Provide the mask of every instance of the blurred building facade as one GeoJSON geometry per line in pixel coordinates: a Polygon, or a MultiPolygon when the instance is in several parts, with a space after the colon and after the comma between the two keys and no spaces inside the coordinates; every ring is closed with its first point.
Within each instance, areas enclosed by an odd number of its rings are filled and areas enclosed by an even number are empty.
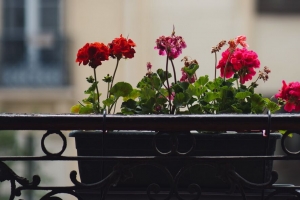
{"type": "MultiPolygon", "coordinates": [[[[223,39],[228,40],[240,35],[246,35],[251,49],[258,53],[262,67],[266,65],[272,69],[270,80],[260,87],[261,92],[271,95],[275,93],[281,85],[281,80],[296,81],[298,77],[300,62],[297,58],[300,47],[300,20],[299,9],[295,11],[299,3],[294,5],[283,1],[277,1],[270,4],[268,0],[259,1],[253,0],[240,1],[236,0],[223,1],[195,0],[183,3],[182,1],[150,1],[124,0],[120,1],[98,0],[90,0],[86,2],[78,0],[0,0],[0,7],[1,20],[0,25],[1,52],[0,59],[0,107],[3,112],[38,112],[61,113],[69,112],[69,106],[83,98],[86,87],[85,77],[91,75],[93,71],[86,66],[79,66],[75,61],[77,50],[86,43],[99,41],[107,44],[121,34],[134,40],[137,45],[135,58],[121,61],[117,74],[117,80],[127,81],[135,85],[146,72],[146,62],[152,62],[154,70],[164,66],[165,61],[154,48],[156,38],[162,35],[170,35],[174,24],[177,35],[182,35],[188,44],[181,57],[174,62],[179,76],[182,65],[180,61],[183,56],[189,56],[200,63],[199,76],[205,74],[213,76],[214,68],[214,57],[210,52],[211,47],[223,39]]],[[[107,73],[112,74],[116,61],[111,59],[106,61],[97,69],[98,77],[104,77],[107,73]]],[[[106,86],[100,84],[101,89],[106,93],[106,86]]]]}
{"type": "MultiPolygon", "coordinates": [[[[273,96],[281,86],[281,81],[299,81],[300,65],[299,53],[300,49],[300,13],[299,2],[290,0],[288,4],[283,0],[274,1],[266,0],[213,0],[192,0],[188,1],[172,0],[121,0],[117,1],[105,0],[0,0],[0,108],[1,112],[28,113],[69,113],[69,107],[85,97],[83,92],[88,86],[84,78],[92,74],[92,70],[87,66],[78,66],[75,60],[78,49],[88,42],[102,42],[106,44],[110,42],[121,34],[132,39],[137,44],[135,58],[121,61],[116,77],[117,81],[127,81],[135,86],[140,78],[146,73],[146,63],[151,62],[154,70],[164,67],[166,57],[161,57],[154,48],[156,38],[162,35],[170,35],[174,24],[176,35],[182,35],[188,45],[180,58],[174,61],[179,78],[183,64],[180,60],[184,56],[188,56],[198,61],[200,65],[197,76],[207,74],[213,77],[214,71],[214,56],[210,53],[211,47],[217,45],[222,39],[228,40],[240,35],[246,35],[250,48],[258,53],[262,66],[267,66],[272,70],[269,81],[260,85],[259,91],[266,95],[273,96]]],[[[110,59],[97,68],[97,76],[101,78],[113,72],[117,60],[110,59]]],[[[100,90],[105,94],[107,85],[100,83],[100,90]]],[[[68,148],[72,148],[71,140],[68,148]]]]}

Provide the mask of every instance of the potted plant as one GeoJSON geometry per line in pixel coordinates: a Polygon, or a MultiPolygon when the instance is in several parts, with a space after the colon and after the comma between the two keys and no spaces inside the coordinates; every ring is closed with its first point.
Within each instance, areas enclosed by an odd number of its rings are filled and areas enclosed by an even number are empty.
{"type": "MultiPolygon", "coordinates": [[[[182,36],[176,36],[174,29],[170,36],[162,36],[157,39],[155,47],[159,54],[166,57],[166,68],[154,70],[150,62],[146,65],[147,71],[135,88],[125,82],[114,83],[115,74],[122,59],[132,59],[135,55],[135,43],[130,39],[120,36],[107,45],[98,42],[88,43],[78,51],[76,62],[84,65],[88,65],[93,69],[94,75],[86,78],[90,86],[85,92],[88,97],[72,107],[71,112],[75,113],[114,114],[117,101],[122,97],[121,111],[117,114],[131,115],[136,114],[167,114],[171,115],[198,114],[210,114],[214,115],[227,113],[260,114],[268,110],[274,114],[284,104],[284,109],[290,112],[294,110],[300,111],[300,85],[297,81],[287,84],[283,81],[283,88],[274,96],[279,100],[277,103],[255,92],[259,80],[268,81],[270,70],[267,66],[257,73],[256,69],[260,69],[260,62],[256,53],[248,48],[245,36],[239,36],[227,42],[222,41],[210,51],[215,54],[214,78],[210,80],[208,74],[197,77],[196,73],[199,67],[198,61],[186,57],[182,58],[183,66],[181,70],[181,78],[177,78],[173,60],[179,58],[183,49],[187,46],[182,36]],[[96,68],[110,57],[116,60],[116,66],[112,76],[108,75],[102,79],[107,85],[107,94],[101,102],[98,87],[98,80],[96,76],[96,68]],[[227,45],[219,62],[217,58],[217,53],[227,45]],[[217,70],[220,70],[220,77],[217,77],[217,70]]],[[[114,156],[134,156],[163,155],[168,149],[168,135],[154,132],[130,131],[110,131],[104,134],[100,131],[74,131],[69,136],[75,137],[78,155],[83,156],[109,155],[114,156]],[[154,151],[152,147],[152,141],[156,134],[161,136],[155,141],[159,151],[154,151]]],[[[233,126],[231,130],[224,130],[224,133],[208,132],[204,130],[194,130],[193,136],[197,145],[195,149],[190,155],[204,155],[209,156],[220,155],[229,156],[274,154],[276,139],[280,139],[280,134],[271,134],[269,149],[265,152],[265,139],[262,135],[262,131],[254,133],[250,130],[246,133],[226,133],[226,131],[235,131],[233,126]]],[[[149,166],[144,166],[133,171],[133,178],[119,184],[116,188],[123,189],[145,189],[151,182],[157,182],[163,187],[171,187],[159,170],[155,170],[149,166]],[[153,180],[148,180],[154,177],[158,178],[153,180]]],[[[221,179],[211,177],[218,172],[218,164],[214,165],[191,168],[186,173],[181,186],[185,187],[193,181],[204,187],[228,187],[221,179]],[[213,175],[207,176],[210,172],[213,175]]],[[[249,181],[260,183],[269,178],[272,168],[272,162],[254,161],[241,161],[231,163],[237,172],[249,181]]],[[[80,161],[79,168],[82,183],[94,183],[99,181],[109,174],[116,162],[96,162],[80,161]]],[[[189,138],[186,138],[191,132],[179,134],[175,133],[183,144],[178,151],[188,152],[190,143],[189,138]]],[[[183,162],[165,163],[173,175],[181,169],[183,162]]]]}

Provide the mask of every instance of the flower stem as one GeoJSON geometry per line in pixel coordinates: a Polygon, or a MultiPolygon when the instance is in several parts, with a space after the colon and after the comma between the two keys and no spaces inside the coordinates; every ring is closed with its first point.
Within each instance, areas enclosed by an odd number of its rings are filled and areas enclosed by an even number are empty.
{"type": "Polygon", "coordinates": [[[174,82],[176,85],[177,82],[176,73],[174,64],[172,59],[170,59],[172,65],[174,77],[174,82]]]}
{"type": "Polygon", "coordinates": [[[166,67],[166,76],[167,88],[169,99],[168,98],[169,104],[169,110],[171,113],[171,94],[169,82],[168,77],[168,63],[169,57],[167,52],[166,67]]]}
{"type": "Polygon", "coordinates": [[[215,51],[215,67],[214,76],[214,80],[216,80],[216,73],[217,69],[216,71],[217,63],[217,53],[215,51]]]}
{"type": "Polygon", "coordinates": [[[117,58],[117,61],[116,65],[113,76],[112,77],[111,85],[110,86],[110,91],[113,85],[114,80],[118,66],[120,59],[121,58],[117,58]]]}
{"type": "Polygon", "coordinates": [[[109,82],[107,85],[107,100],[109,97],[109,82]]]}
{"type": "Polygon", "coordinates": [[[240,86],[239,88],[239,82],[240,81],[236,80],[237,87],[239,90],[240,86]]]}
{"type": "Polygon", "coordinates": [[[100,97],[98,96],[100,96],[99,92],[97,79],[96,72],[96,68],[93,68],[94,72],[94,79],[96,80],[94,80],[96,84],[97,99],[98,100],[97,104],[97,108],[96,113],[100,113],[100,97]]]}
{"type": "Polygon", "coordinates": [[[226,71],[229,61],[230,58],[234,51],[231,51],[227,59],[224,69],[224,74],[223,72],[224,78],[224,82],[226,78],[226,71]]]}
{"type": "Polygon", "coordinates": [[[118,99],[108,108],[108,113],[109,115],[111,111],[114,106],[115,106],[118,99]]]}

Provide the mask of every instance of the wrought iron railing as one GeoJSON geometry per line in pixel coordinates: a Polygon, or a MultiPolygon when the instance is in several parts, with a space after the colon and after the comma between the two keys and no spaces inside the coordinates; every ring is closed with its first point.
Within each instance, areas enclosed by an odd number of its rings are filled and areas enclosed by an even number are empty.
{"type": "MultiPolygon", "coordinates": [[[[0,130],[45,130],[46,132],[41,139],[41,148],[45,155],[43,156],[0,156],[0,182],[9,181],[11,186],[11,191],[9,200],[17,199],[24,190],[35,190],[44,191],[45,193],[41,200],[60,199],[54,196],[61,193],[69,194],[75,197],[79,200],[86,200],[81,196],[80,191],[93,190],[101,190],[101,199],[105,199],[107,193],[112,185],[117,185],[119,181],[130,177],[130,170],[141,163],[148,163],[162,169],[167,174],[170,184],[170,189],[166,194],[165,199],[170,199],[174,197],[181,200],[185,198],[179,192],[177,186],[179,178],[187,166],[183,166],[175,176],[172,176],[166,168],[157,163],[165,162],[180,161],[188,162],[191,165],[202,162],[245,160],[275,161],[300,160],[300,152],[293,152],[289,151],[285,144],[286,137],[291,133],[300,134],[300,114],[284,114],[238,115],[234,114],[214,115],[136,115],[132,116],[114,115],[77,115],[67,114],[59,115],[37,114],[0,114],[0,130]],[[67,156],[63,155],[67,146],[67,142],[66,138],[62,133],[63,130],[101,130],[107,134],[107,130],[141,130],[164,131],[170,132],[173,138],[172,131],[206,130],[207,131],[234,131],[257,130],[264,130],[262,136],[268,142],[270,132],[277,130],[287,130],[281,140],[281,147],[286,155],[231,156],[190,156],[188,151],[186,155],[176,155],[177,140],[174,138],[170,153],[166,156],[157,150],[159,156],[67,156]],[[110,171],[112,172],[98,182],[88,184],[79,182],[76,176],[78,172],[74,171],[70,172],[70,179],[73,185],[61,187],[57,186],[40,186],[41,177],[37,175],[30,177],[21,177],[12,170],[5,162],[8,161],[46,161],[50,161],[54,160],[59,161],[100,161],[104,162],[111,161],[116,161],[119,163],[110,171]],[[56,153],[52,153],[47,150],[45,143],[45,139],[51,134],[56,134],[60,136],[63,142],[62,149],[56,153]]],[[[228,167],[222,170],[222,174],[231,185],[230,191],[232,195],[237,188],[238,194],[240,199],[247,199],[247,189],[259,192],[259,198],[267,200],[274,198],[278,195],[283,194],[289,194],[285,199],[300,199],[300,186],[287,185],[275,185],[279,175],[273,171],[268,179],[261,183],[252,183],[240,176],[233,168],[228,167]]],[[[196,193],[191,197],[194,199],[204,199],[209,197],[203,193],[199,185],[191,183],[190,188],[196,193]]],[[[158,193],[159,186],[151,184],[145,192],[147,198],[154,199],[153,193],[158,193]]],[[[213,192],[221,192],[217,190],[213,192]]],[[[194,139],[192,143],[194,145],[194,139]]]]}

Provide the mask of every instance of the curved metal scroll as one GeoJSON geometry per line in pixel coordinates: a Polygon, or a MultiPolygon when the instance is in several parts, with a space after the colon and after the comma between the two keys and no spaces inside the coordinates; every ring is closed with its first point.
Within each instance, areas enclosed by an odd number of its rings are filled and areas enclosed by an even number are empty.
{"type": "Polygon", "coordinates": [[[184,132],[174,132],[176,131],[168,132],[162,132],[158,131],[155,135],[153,139],[153,146],[156,152],[160,154],[161,155],[166,155],[164,156],[171,155],[189,155],[193,150],[196,145],[196,140],[192,133],[190,131],[184,132]],[[157,146],[157,142],[158,136],[163,135],[163,134],[167,134],[170,135],[170,144],[171,148],[170,150],[166,152],[162,152],[157,146]],[[191,145],[190,149],[185,152],[180,152],[178,149],[179,145],[178,136],[180,134],[184,134],[188,135],[191,141],[191,145]]]}
{"type": "Polygon", "coordinates": [[[296,156],[300,156],[300,150],[296,152],[289,151],[286,146],[285,143],[286,140],[290,134],[294,133],[300,135],[300,131],[286,131],[283,135],[283,136],[281,140],[281,145],[282,149],[287,155],[296,156]]]}
{"type": "Polygon", "coordinates": [[[21,194],[20,190],[17,188],[16,187],[16,183],[17,181],[20,185],[28,187],[35,187],[39,185],[40,181],[40,177],[36,175],[35,174],[32,178],[32,182],[29,182],[29,180],[25,178],[19,176],[3,162],[1,160],[0,162],[0,180],[1,182],[6,181],[10,181],[11,185],[11,194],[9,200],[13,200],[15,197],[16,196],[20,196],[21,194]]]}
{"type": "Polygon", "coordinates": [[[61,156],[64,152],[67,146],[67,143],[66,138],[62,133],[61,131],[55,130],[48,130],[43,136],[41,142],[41,147],[43,152],[48,156],[61,156]],[[60,136],[63,142],[62,150],[57,153],[51,153],[46,149],[45,144],[45,139],[50,135],[52,134],[56,134],[60,136]]]}
{"type": "MultiPolygon", "coordinates": [[[[178,191],[178,186],[180,178],[184,173],[185,171],[194,166],[197,165],[197,164],[193,165],[189,165],[182,168],[180,170],[176,175],[175,177],[174,188],[174,192],[176,197],[180,200],[184,200],[181,196],[178,191]]],[[[188,190],[187,190],[190,194],[197,193],[196,196],[191,200],[196,200],[200,198],[201,194],[201,187],[197,184],[193,183],[188,186],[188,190]]]]}

